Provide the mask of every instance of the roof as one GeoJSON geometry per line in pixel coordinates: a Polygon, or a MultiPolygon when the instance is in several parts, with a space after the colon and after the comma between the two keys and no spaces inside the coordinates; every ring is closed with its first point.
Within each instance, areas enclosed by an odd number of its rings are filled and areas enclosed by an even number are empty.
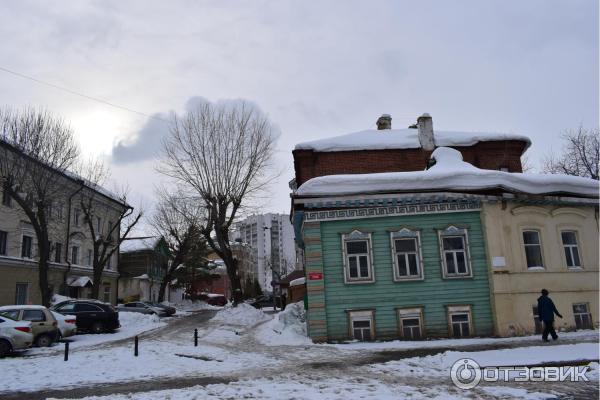
{"type": "Polygon", "coordinates": [[[291,287],[303,285],[306,283],[306,278],[304,277],[300,277],[302,278],[298,278],[293,280],[289,283],[290,288],[291,287]]]}
{"type": "Polygon", "coordinates": [[[542,174],[514,173],[492,170],[480,169],[464,161],[459,151],[448,147],[439,147],[432,154],[431,158],[436,160],[436,164],[428,170],[421,171],[322,176],[310,179],[299,187],[295,194],[300,197],[377,193],[448,190],[453,191],[477,191],[495,189],[500,189],[512,192],[541,195],[560,194],[564,193],[583,197],[598,198],[599,182],[588,178],[556,174],[542,174]]]}
{"type": "Polygon", "coordinates": [[[120,245],[120,252],[125,253],[141,251],[148,250],[154,250],[157,246],[161,239],[161,237],[157,236],[152,236],[148,237],[125,238],[120,245]]]}
{"type": "Polygon", "coordinates": [[[0,310],[12,310],[16,309],[31,310],[45,310],[46,308],[45,306],[39,305],[5,305],[7,306],[2,306],[1,305],[0,310]]]}
{"type": "Polygon", "coordinates": [[[86,276],[72,276],[67,279],[67,285],[73,287],[85,287],[88,285],[92,285],[93,283],[92,279],[86,276]]]}
{"type": "MultiPolygon", "coordinates": [[[[406,149],[421,148],[418,136],[418,129],[414,128],[405,129],[370,129],[346,134],[329,138],[300,143],[295,146],[295,150],[311,150],[322,152],[355,151],[362,150],[406,149]]],[[[510,140],[526,142],[526,150],[531,144],[531,140],[526,136],[508,133],[463,132],[457,131],[439,131],[435,130],[434,137],[436,146],[471,146],[479,142],[494,141],[506,141],[510,140]]]]}
{"type": "Polygon", "coordinates": [[[280,283],[289,283],[294,280],[305,276],[304,271],[302,270],[295,270],[293,271],[287,275],[281,278],[280,283]]]}

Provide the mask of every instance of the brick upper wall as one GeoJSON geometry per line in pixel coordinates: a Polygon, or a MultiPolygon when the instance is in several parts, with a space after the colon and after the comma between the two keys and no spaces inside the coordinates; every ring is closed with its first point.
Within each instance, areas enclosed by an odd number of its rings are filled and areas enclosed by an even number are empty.
{"type": "MultiPolygon", "coordinates": [[[[330,152],[319,152],[312,150],[293,150],[296,183],[299,186],[311,178],[327,175],[414,171],[425,169],[429,160],[431,152],[420,149],[397,149],[330,152]]],[[[452,146],[462,153],[464,160],[480,168],[496,170],[506,167],[509,172],[522,172],[521,156],[525,149],[526,143],[514,140],[508,141],[495,141],[479,142],[472,146],[452,146]]]]}

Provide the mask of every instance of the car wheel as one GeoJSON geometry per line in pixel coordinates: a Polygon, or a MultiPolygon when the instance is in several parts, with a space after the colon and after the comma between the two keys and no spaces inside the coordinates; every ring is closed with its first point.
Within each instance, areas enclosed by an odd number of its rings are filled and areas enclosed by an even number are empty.
{"type": "Polygon", "coordinates": [[[46,334],[43,334],[37,337],[35,342],[37,347],[49,347],[52,343],[53,342],[52,337],[46,334]]]}
{"type": "Polygon", "coordinates": [[[91,329],[92,333],[99,334],[104,332],[104,325],[100,322],[96,322],[92,325],[91,329]]]}
{"type": "Polygon", "coordinates": [[[0,358],[2,358],[11,353],[12,348],[10,344],[10,343],[5,340],[0,340],[0,358]]]}

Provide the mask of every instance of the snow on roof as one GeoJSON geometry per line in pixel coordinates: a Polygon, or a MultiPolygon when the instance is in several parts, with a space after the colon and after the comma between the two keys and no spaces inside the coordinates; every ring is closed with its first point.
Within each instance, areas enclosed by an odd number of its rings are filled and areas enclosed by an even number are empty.
{"type": "Polygon", "coordinates": [[[89,277],[85,276],[81,276],[77,277],[78,276],[72,276],[74,277],[69,277],[67,280],[67,285],[73,287],[84,287],[89,284],[90,285],[94,284],[93,283],[93,282],[89,277]]]}
{"type": "MultiPolygon", "coordinates": [[[[407,149],[421,147],[418,137],[418,129],[408,128],[404,129],[370,129],[329,138],[300,143],[295,146],[295,150],[313,150],[323,152],[329,152],[359,150],[407,149]]],[[[470,146],[479,142],[492,141],[513,140],[526,142],[526,149],[531,145],[531,141],[527,136],[505,133],[466,132],[450,131],[437,131],[433,132],[436,146],[470,146]]]]}
{"type": "Polygon", "coordinates": [[[9,310],[21,309],[22,310],[42,310],[46,309],[46,307],[41,305],[8,305],[6,306],[2,306],[0,307],[0,311],[9,310]]]}
{"type": "Polygon", "coordinates": [[[126,253],[147,250],[151,250],[155,249],[161,237],[155,236],[152,237],[146,237],[130,238],[123,240],[120,246],[120,253],[126,253]]]}
{"type": "Polygon", "coordinates": [[[289,284],[290,287],[294,286],[298,286],[302,285],[306,283],[306,278],[304,277],[300,277],[302,278],[299,278],[292,280],[289,284]]]}
{"type": "Polygon", "coordinates": [[[422,171],[323,176],[310,179],[298,188],[296,195],[301,196],[341,195],[424,190],[473,190],[502,189],[512,192],[518,192],[530,194],[546,194],[565,193],[589,197],[598,198],[599,182],[588,178],[555,174],[542,174],[512,173],[493,170],[480,169],[464,161],[460,152],[452,148],[440,147],[433,152],[431,157],[436,160],[436,164],[428,170],[422,171]]]}
{"type": "Polygon", "coordinates": [[[148,274],[142,274],[142,275],[131,278],[133,279],[148,280],[149,278],[148,274]]]}

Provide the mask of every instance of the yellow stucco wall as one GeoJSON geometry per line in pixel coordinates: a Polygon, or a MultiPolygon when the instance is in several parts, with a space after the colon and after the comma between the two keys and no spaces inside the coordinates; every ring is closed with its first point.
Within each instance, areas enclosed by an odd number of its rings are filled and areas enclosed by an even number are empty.
{"type": "Polygon", "coordinates": [[[599,283],[598,218],[594,207],[584,206],[530,206],[514,203],[484,203],[482,209],[482,218],[485,230],[495,328],[496,334],[504,336],[531,334],[535,331],[533,309],[542,288],[546,288],[564,319],[556,319],[556,326],[566,330],[575,329],[575,322],[572,307],[574,303],[588,303],[594,325],[598,327],[599,317],[599,283]],[[523,242],[522,231],[529,229],[540,231],[544,269],[528,270],[523,242]],[[583,266],[577,269],[567,267],[561,236],[563,230],[576,231],[579,250],[583,266]],[[493,266],[494,256],[498,264],[498,257],[504,257],[504,266],[493,266]]]}

